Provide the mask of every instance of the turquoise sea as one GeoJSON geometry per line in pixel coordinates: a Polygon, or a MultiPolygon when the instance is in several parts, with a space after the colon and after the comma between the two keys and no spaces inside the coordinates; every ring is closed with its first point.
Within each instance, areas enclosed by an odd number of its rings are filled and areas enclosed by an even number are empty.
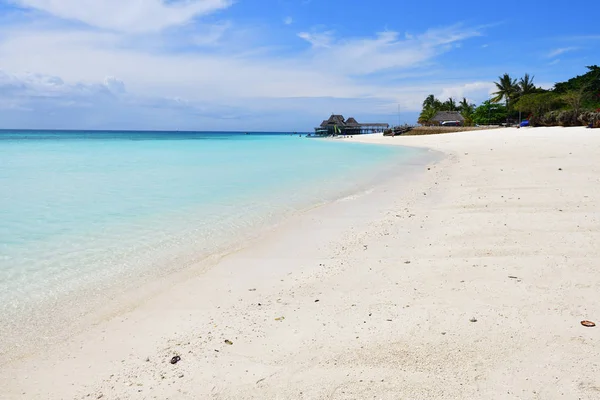
{"type": "Polygon", "coordinates": [[[186,132],[120,132],[0,131],[0,317],[5,321],[35,321],[38,317],[53,318],[46,310],[59,306],[62,300],[81,292],[91,296],[111,285],[167,274],[225,248],[295,212],[363,189],[392,164],[398,164],[420,154],[418,150],[393,147],[356,144],[333,140],[313,139],[285,134],[186,132]]]}

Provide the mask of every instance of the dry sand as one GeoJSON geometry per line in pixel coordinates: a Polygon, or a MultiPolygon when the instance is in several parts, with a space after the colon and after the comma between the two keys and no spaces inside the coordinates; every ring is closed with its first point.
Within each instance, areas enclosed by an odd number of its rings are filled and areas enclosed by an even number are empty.
{"type": "Polygon", "coordinates": [[[584,328],[579,321],[587,319],[600,323],[600,213],[600,132],[577,128],[540,128],[536,129],[509,129],[414,137],[363,136],[350,140],[426,147],[444,152],[448,156],[416,177],[397,176],[375,190],[299,215],[247,248],[227,256],[203,273],[188,272],[186,276],[144,301],[43,352],[0,366],[0,399],[62,399],[85,398],[124,399],[580,399],[600,399],[600,327],[584,328]],[[168,362],[175,354],[182,358],[176,365],[168,362]]]}

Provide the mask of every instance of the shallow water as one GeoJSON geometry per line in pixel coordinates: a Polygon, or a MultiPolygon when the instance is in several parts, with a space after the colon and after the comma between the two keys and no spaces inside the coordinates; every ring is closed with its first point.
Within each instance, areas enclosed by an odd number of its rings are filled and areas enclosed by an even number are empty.
{"type": "Polygon", "coordinates": [[[274,223],[283,217],[304,208],[350,194],[363,187],[392,163],[408,161],[422,152],[414,149],[356,144],[332,140],[310,139],[287,135],[261,134],[154,132],[64,132],[2,131],[0,135],[0,312],[4,321],[24,318],[33,324],[42,305],[59,305],[62,299],[82,291],[91,295],[111,285],[166,274],[224,248],[249,234],[274,223]]]}

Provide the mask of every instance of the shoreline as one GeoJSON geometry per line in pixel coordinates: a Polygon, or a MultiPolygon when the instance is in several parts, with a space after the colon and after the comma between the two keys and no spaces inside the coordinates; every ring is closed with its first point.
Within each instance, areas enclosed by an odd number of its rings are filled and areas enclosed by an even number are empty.
{"type": "Polygon", "coordinates": [[[10,398],[214,398],[233,399],[299,398],[509,398],[563,398],[563,393],[590,400],[600,393],[600,367],[592,362],[598,354],[597,328],[582,328],[580,319],[600,320],[600,278],[596,268],[600,253],[595,244],[600,237],[599,188],[600,163],[595,157],[600,149],[600,137],[580,128],[515,130],[511,128],[443,135],[402,137],[366,136],[343,140],[432,148],[448,155],[408,182],[397,176],[365,195],[321,207],[291,219],[248,247],[227,256],[203,274],[192,275],[162,293],[42,354],[0,367],[0,386],[10,398]],[[168,362],[175,354],[182,358],[175,366],[168,362]]]}
{"type": "Polygon", "coordinates": [[[405,159],[385,163],[385,167],[379,166],[373,167],[374,172],[361,176],[356,185],[342,189],[334,195],[330,193],[314,204],[304,204],[297,209],[281,212],[275,216],[271,215],[269,221],[239,234],[233,239],[216,247],[213,252],[197,254],[190,251],[177,255],[177,266],[165,265],[166,273],[155,273],[153,269],[143,276],[125,276],[128,282],[116,284],[88,287],[83,300],[81,290],[63,296],[37,311],[39,315],[52,315],[52,325],[31,324],[42,320],[31,315],[24,315],[19,319],[12,318],[1,322],[11,328],[3,330],[14,332],[11,336],[0,334],[0,362],[4,363],[17,361],[22,358],[34,355],[44,348],[69,339],[92,326],[128,311],[147,300],[165,291],[164,287],[169,287],[192,276],[200,275],[218,263],[221,259],[237,252],[260,240],[264,236],[277,229],[279,225],[310,211],[362,193],[373,186],[381,185],[382,176],[391,170],[404,167],[408,170],[427,162],[435,156],[424,152],[411,154],[405,159]],[[26,324],[36,328],[25,331],[18,330],[26,324]]]}
{"type": "Polygon", "coordinates": [[[266,223],[246,231],[230,241],[219,246],[209,253],[200,255],[182,254],[177,257],[179,266],[165,266],[167,273],[156,274],[150,271],[148,276],[127,280],[125,284],[102,285],[102,291],[95,287],[87,288],[92,291],[83,302],[79,292],[64,296],[42,308],[49,314],[53,314],[53,324],[46,326],[33,322],[41,322],[41,319],[30,316],[3,321],[14,332],[12,336],[0,335],[0,363],[14,362],[39,355],[43,349],[71,339],[95,326],[134,309],[145,302],[164,293],[165,289],[176,285],[192,277],[201,275],[216,265],[223,259],[247,248],[296,219],[301,219],[304,214],[323,207],[333,207],[336,203],[360,196],[384,184],[389,179],[388,174],[401,168],[404,175],[411,175],[440,156],[421,149],[418,153],[409,154],[405,159],[403,154],[399,162],[397,159],[375,167],[359,179],[357,184],[341,190],[335,195],[328,194],[327,197],[313,204],[306,204],[295,210],[285,212],[273,217],[266,223]],[[36,328],[25,331],[17,330],[25,323],[36,328]]]}

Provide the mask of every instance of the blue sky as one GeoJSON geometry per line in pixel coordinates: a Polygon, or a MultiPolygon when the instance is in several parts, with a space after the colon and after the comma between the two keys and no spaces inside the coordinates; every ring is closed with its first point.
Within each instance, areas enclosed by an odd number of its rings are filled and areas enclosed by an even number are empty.
{"type": "Polygon", "coordinates": [[[426,3],[385,0],[367,2],[327,0],[0,0],[0,128],[241,130],[308,131],[332,112],[353,116],[360,122],[415,122],[423,98],[430,92],[443,99],[465,97],[477,103],[487,99],[498,76],[506,72],[519,77],[527,72],[534,75],[536,84],[545,87],[585,72],[585,65],[600,64],[600,33],[594,16],[579,13],[590,8],[590,1],[574,0],[568,3],[549,0],[542,6],[523,1],[449,3],[435,0],[426,3]]]}

